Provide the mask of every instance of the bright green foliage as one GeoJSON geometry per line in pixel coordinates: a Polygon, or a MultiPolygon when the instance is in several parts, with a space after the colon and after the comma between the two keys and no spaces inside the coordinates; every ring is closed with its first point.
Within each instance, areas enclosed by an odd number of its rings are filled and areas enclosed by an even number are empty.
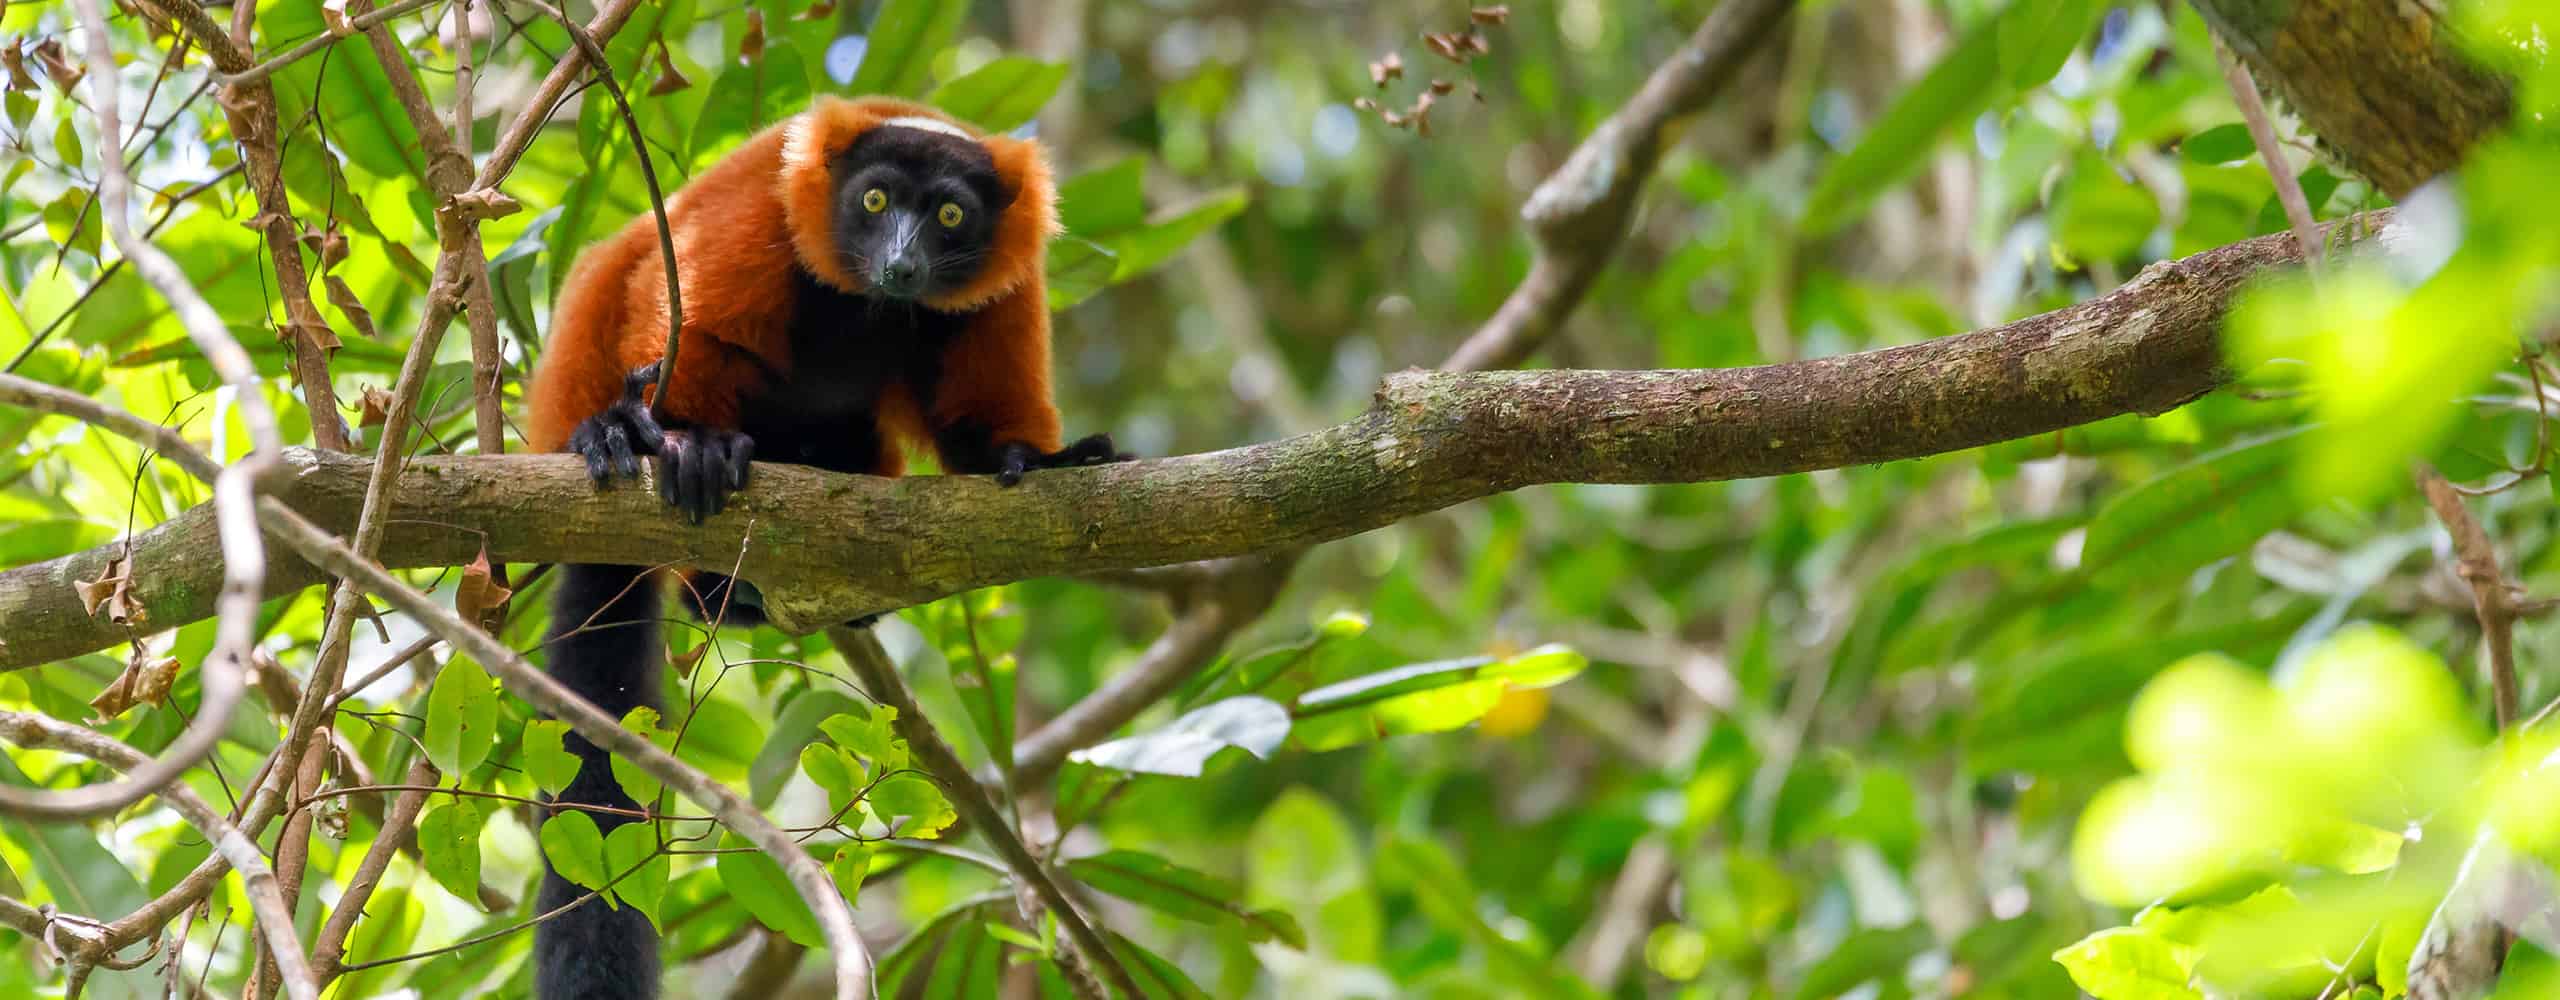
{"type": "MultiPolygon", "coordinates": [[[[2560,640],[2539,602],[2560,592],[2551,333],[2560,278],[2554,2],[2461,0],[2435,35],[2512,80],[2517,119],[2424,193],[2379,191],[2275,100],[2290,173],[2323,224],[2402,202],[2390,239],[2335,229],[2316,277],[2261,276],[2229,309],[2220,341],[2235,383],[2158,414],[2130,414],[1910,461],[1693,486],[1532,486],[1285,555],[1287,578],[1234,580],[1215,604],[1244,609],[1199,650],[1202,566],[1130,580],[1034,579],[909,608],[876,626],[932,723],[1096,916],[1145,997],[1949,998],[2404,997],[2410,959],[2467,854],[2560,864],[2560,772],[2549,722],[2494,739],[2472,584],[2409,475],[2421,463],[2460,485],[2525,613],[2512,646],[2526,715],[2553,701],[2560,640]],[[1194,665],[1041,782],[1014,777],[1023,741],[1172,648],[1194,665]]],[[[1436,364],[1506,305],[1559,324],[1522,368],[1728,368],[1834,358],[1956,335],[2083,304],[2193,292],[2162,263],[2289,227],[2197,4],[1945,0],[1804,4],[1664,140],[1623,233],[1533,239],[1522,203],[1724,1],[1517,3],[1462,66],[1415,39],[1462,28],[1468,4],[673,1],[642,3],[607,46],[641,136],[597,83],[574,86],[497,187],[523,210],[483,221],[506,450],[524,452],[525,392],[577,255],[647,212],[641,150],[669,192],[817,96],[891,92],[1042,143],[1057,172],[1062,230],[1048,245],[1054,392],[1069,438],[1100,431],[1153,460],[1252,446],[1367,417],[1388,372],[1436,364]],[[1541,254],[1610,251],[1574,302],[1513,297],[1541,254]],[[1438,81],[1425,135],[1356,102],[1404,113],[1438,81]]],[[[661,926],[669,996],[717,996],[759,927],[824,944],[782,867],[626,760],[611,773],[663,820],[616,825],[533,807],[578,773],[557,723],[438,646],[338,703],[301,902],[306,941],[382,837],[376,806],[422,761],[440,784],[348,942],[354,962],[479,943],[349,974],[340,995],[525,996],[534,885],[546,860],[661,926]]],[[[126,122],[112,150],[97,129],[71,4],[0,2],[0,63],[0,367],[168,426],[223,462],[248,453],[243,409],[102,226],[98,171],[119,151],[142,187],[130,208],[250,355],[287,445],[311,444],[258,204],[205,54],[153,20],[110,9],[126,122]]],[[[793,829],[872,934],[883,996],[1068,997],[1057,921],[1021,913],[1019,886],[823,636],[689,625],[670,604],[654,712],[624,724],[793,829]]],[[[363,457],[384,445],[361,402],[400,377],[442,248],[426,152],[390,81],[406,67],[449,128],[462,55],[437,6],[390,20],[391,63],[362,39],[339,38],[274,75],[281,175],[318,311],[337,336],[332,385],[363,457]]],[[[0,572],[148,536],[209,499],[173,460],[67,419],[0,405],[0,572]]],[[[133,644],[0,673],[0,709],[79,723],[154,755],[199,711],[215,627],[164,613],[195,596],[143,585],[133,644]],[[90,705],[132,659],[183,664],[168,696],[105,719],[90,705]]],[[[0,897],[110,921],[177,887],[213,854],[204,835],[149,799],[86,824],[0,817],[0,897]]],[[[187,786],[228,814],[284,733],[270,689],[312,676],[329,602],[313,587],[262,604],[260,683],[187,786]]],[[[470,151],[482,166],[571,41],[530,10],[478,2],[470,151]]],[[[411,474],[479,451],[473,339],[459,322],[423,366],[411,474]]],[[[160,934],[211,996],[250,993],[246,900],[235,877],[160,934]]],[[[555,578],[519,563],[499,640],[540,661],[555,578]]],[[[33,938],[0,928],[0,997],[60,995],[65,973],[33,938]]],[[[261,59],[329,34],[321,2],[258,3],[248,48],[261,59]]],[[[1233,498],[1240,514],[1368,504],[1314,470],[1233,498]]],[[[61,789],[109,780],[102,764],[11,744],[0,781],[61,789]]],[[[926,525],[952,541],[916,572],[1008,559],[1012,525],[926,525]]],[[[345,676],[365,678],[419,633],[391,612],[356,624],[345,676]]],[[[400,519],[385,545],[511,543],[491,526],[400,519]]],[[[2554,996],[2554,963],[2526,938],[2492,996],[2554,996]]],[[[92,971],[84,996],[162,996],[168,966],[92,971]]],[[[664,556],[757,576],[762,548],[731,540],[664,556]]],[[[1731,449],[1722,418],[1790,402],[1706,397],[1699,446],[1731,449]]],[[[2134,309],[2056,336],[2125,335],[2168,314],[2134,309]]],[[[1533,435],[1482,457],[1487,482],[1540,455],[1533,435]]],[[[2029,362],[2016,376],[2072,394],[2112,391],[2029,362]]],[[[788,545],[793,521],[754,514],[759,545],[788,545]]],[[[1807,435],[1902,433],[1811,416],[1807,435]]],[[[1922,418],[1967,420],[1979,401],[1950,394],[1922,418]]],[[[451,602],[456,573],[398,571],[451,602]]],[[[815,947],[788,992],[824,978],[815,947]]]]}

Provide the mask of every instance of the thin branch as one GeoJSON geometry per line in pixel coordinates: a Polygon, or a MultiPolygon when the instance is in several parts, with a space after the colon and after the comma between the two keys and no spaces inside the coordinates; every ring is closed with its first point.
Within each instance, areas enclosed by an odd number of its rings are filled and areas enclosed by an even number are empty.
{"type": "Polygon", "coordinates": [[[374,839],[315,940],[312,961],[317,981],[325,986],[339,975],[348,937],[363,914],[364,907],[404,838],[395,832],[411,829],[423,808],[429,791],[433,788],[438,774],[431,763],[421,760],[413,764],[406,780],[413,788],[400,793],[385,816],[374,839]]]}
{"type": "Polygon", "coordinates": [[[2517,615],[2513,592],[2501,571],[2494,546],[2480,523],[2471,515],[2456,488],[2431,466],[2420,465],[2413,474],[2429,504],[2451,538],[2459,564],[2459,574],[2469,586],[2487,650],[2496,724],[2503,730],[2512,727],[2519,715],[2519,692],[2514,660],[2513,631],[2517,615]]]}
{"type": "Polygon", "coordinates": [[[2271,175],[2277,197],[2300,248],[2306,271],[2316,276],[2320,263],[2314,216],[2297,178],[2286,161],[2281,143],[2250,71],[2226,45],[2217,43],[2215,47],[2228,85],[2241,112],[2246,127],[2271,175]]]}
{"type": "Polygon", "coordinates": [[[1123,962],[1068,897],[1056,878],[1028,849],[1016,829],[978,783],[966,765],[936,731],[871,629],[830,628],[829,635],[871,697],[898,713],[892,722],[923,769],[940,785],[958,813],[991,844],[1017,882],[1030,888],[1059,922],[1080,958],[1102,970],[1112,987],[1128,998],[1144,996],[1123,962]]]}
{"type": "Polygon", "coordinates": [[[329,30],[309,38],[283,52],[236,73],[216,73],[215,80],[225,87],[236,87],[264,80],[276,72],[333,44],[342,38],[445,0],[400,0],[392,5],[347,19],[347,32],[329,30]]]}
{"type": "MultiPolygon", "coordinates": [[[[119,154],[100,157],[99,210],[116,248],[175,311],[222,381],[237,391],[236,406],[254,441],[250,458],[213,476],[223,577],[217,604],[220,619],[215,650],[200,666],[202,694],[197,715],[161,755],[129,770],[124,777],[99,785],[67,790],[34,790],[0,785],[0,812],[50,820],[78,819],[112,812],[180,778],[215,750],[244,696],[256,637],[258,604],[262,601],[266,559],[253,508],[256,478],[275,463],[280,448],[272,412],[267,408],[259,375],[243,349],[231,338],[218,315],[194,288],[176,262],[134,231],[127,209],[132,187],[119,154]]],[[[98,0],[79,0],[77,8],[87,42],[91,104],[103,136],[121,136],[117,71],[106,21],[98,0]]]]}
{"type": "Polygon", "coordinates": [[[1710,101],[1766,43],[1780,19],[1795,7],[1793,0],[1728,0],[1718,5],[1682,48],[1656,70],[1637,94],[1593,131],[1554,174],[1538,186],[1520,212],[1538,247],[1531,270],[1486,324],[1473,334],[1442,367],[1447,370],[1480,371],[1516,366],[1546,340],[1583,298],[1624,237],[1642,184],[1661,155],[1670,123],[1710,101]]]}
{"type": "MultiPolygon", "coordinates": [[[[269,868],[257,844],[193,791],[184,781],[172,781],[153,791],[212,842],[215,851],[241,873],[259,931],[270,955],[279,962],[286,991],[295,1000],[316,1000],[318,991],[289,911],[279,890],[275,872],[269,868]]],[[[153,764],[151,756],[95,731],[32,713],[0,711],[0,737],[22,747],[50,749],[73,753],[129,772],[153,764]]]]}
{"type": "MultiPolygon", "coordinates": [[[[529,147],[534,136],[549,119],[551,113],[578,80],[585,75],[585,52],[579,47],[566,56],[543,79],[518,116],[500,135],[483,163],[473,187],[480,190],[493,190],[501,183],[529,147]]],[[[605,0],[585,29],[596,39],[609,40],[639,7],[639,0],[605,0]]]]}
{"type": "Polygon", "coordinates": [[[665,347],[657,365],[655,389],[650,408],[662,420],[668,419],[664,409],[677,366],[683,314],[679,269],[665,204],[643,132],[598,40],[583,27],[556,8],[539,0],[493,0],[502,4],[512,2],[532,7],[561,24],[571,36],[616,104],[629,138],[637,154],[644,185],[649,197],[658,235],[667,298],[665,347]]]}
{"type": "Polygon", "coordinates": [[[508,691],[538,710],[569,723],[573,730],[610,754],[656,777],[668,788],[706,808],[715,819],[778,861],[813,912],[835,956],[838,1000],[870,996],[873,964],[843,897],[828,874],[791,835],[730,788],[661,749],[570,691],[511,649],[437,602],[369,561],[283,503],[267,498],[260,508],[278,534],[306,558],[385,600],[501,679],[508,691]]]}

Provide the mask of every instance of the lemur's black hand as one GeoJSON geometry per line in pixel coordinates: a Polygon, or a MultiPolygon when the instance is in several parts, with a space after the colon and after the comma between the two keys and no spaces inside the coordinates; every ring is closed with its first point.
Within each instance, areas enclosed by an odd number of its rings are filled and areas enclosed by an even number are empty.
{"type": "Polygon", "coordinates": [[[754,441],[744,433],[705,427],[664,433],[664,445],[658,452],[655,468],[660,495],[669,504],[683,510],[694,524],[721,512],[730,493],[747,486],[754,441]]]}
{"type": "Polygon", "coordinates": [[[636,479],[640,471],[638,457],[659,453],[666,435],[641,399],[641,390],[655,380],[656,364],[651,364],[626,375],[623,397],[610,407],[580,423],[569,438],[569,450],[585,458],[590,479],[601,489],[617,476],[636,479]]]}
{"type": "Polygon", "coordinates": [[[1055,452],[1042,453],[1023,443],[1010,443],[1003,448],[995,477],[1000,486],[1016,485],[1025,473],[1032,469],[1059,468],[1135,460],[1136,455],[1119,452],[1108,434],[1094,434],[1069,444],[1055,452]]]}

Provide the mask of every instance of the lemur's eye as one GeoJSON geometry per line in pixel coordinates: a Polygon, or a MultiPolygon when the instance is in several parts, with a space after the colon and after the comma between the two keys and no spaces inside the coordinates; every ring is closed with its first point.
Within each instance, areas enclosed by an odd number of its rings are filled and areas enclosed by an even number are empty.
{"type": "Polygon", "coordinates": [[[963,210],[956,203],[946,202],[938,210],[938,220],[943,227],[950,228],[955,227],[960,224],[964,216],[963,210]]]}
{"type": "Polygon", "coordinates": [[[866,211],[876,214],[885,211],[888,201],[887,196],[883,190],[877,188],[873,188],[865,191],[862,197],[862,204],[866,211]]]}

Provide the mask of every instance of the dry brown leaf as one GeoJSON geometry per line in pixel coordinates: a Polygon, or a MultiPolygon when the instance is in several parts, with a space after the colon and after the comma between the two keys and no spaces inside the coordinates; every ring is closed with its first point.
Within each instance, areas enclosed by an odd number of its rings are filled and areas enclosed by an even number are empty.
{"type": "Polygon", "coordinates": [[[33,49],[32,53],[56,87],[69,95],[86,73],[85,66],[71,56],[58,39],[48,38],[38,43],[33,49]]]}
{"type": "Polygon", "coordinates": [[[342,233],[334,228],[324,230],[306,227],[300,238],[304,246],[318,256],[322,270],[329,270],[349,257],[349,243],[342,233]]]}
{"type": "Polygon", "coordinates": [[[817,0],[797,18],[806,21],[815,21],[828,19],[834,17],[837,5],[835,0],[817,0]]]}
{"type": "Polygon", "coordinates": [[[659,96],[682,91],[691,86],[690,80],[682,75],[672,63],[665,46],[661,45],[659,49],[657,78],[647,92],[652,96],[659,96]]]}
{"type": "Polygon", "coordinates": [[[1428,89],[1430,94],[1444,96],[1452,92],[1455,85],[1449,81],[1441,79],[1435,79],[1430,82],[1428,89]]]}
{"type": "Polygon", "coordinates": [[[1468,60],[1471,47],[1465,40],[1466,36],[1462,33],[1425,32],[1421,35],[1425,45],[1435,54],[1453,62],[1463,64],[1468,60]]]}
{"type": "Polygon", "coordinates": [[[670,650],[666,659],[675,667],[681,677],[688,677],[705,656],[709,648],[708,642],[697,645],[690,650],[681,652],[670,650]]]}
{"type": "Polygon", "coordinates": [[[1469,17],[1475,24],[1488,26],[1505,24],[1511,12],[1507,4],[1471,8],[1469,17]]]}
{"type": "Polygon", "coordinates": [[[1369,64],[1369,71],[1377,88],[1384,89],[1389,81],[1402,78],[1404,71],[1403,63],[1399,53],[1389,52],[1380,59],[1369,64]]]}
{"type": "Polygon", "coordinates": [[[761,11],[750,9],[747,13],[745,29],[739,43],[739,57],[742,62],[753,62],[759,60],[763,54],[765,43],[764,23],[761,11]]]}
{"type": "Polygon", "coordinates": [[[454,602],[456,613],[467,621],[480,624],[485,630],[494,626],[498,612],[514,592],[501,582],[501,574],[491,562],[484,545],[473,561],[465,567],[456,589],[454,602]]]}
{"type": "Polygon", "coordinates": [[[321,15],[329,33],[334,36],[343,37],[355,33],[356,29],[351,25],[346,10],[347,0],[323,0],[321,7],[321,15]]]}
{"type": "Polygon", "coordinates": [[[118,556],[102,567],[96,579],[74,582],[75,591],[80,595],[87,613],[95,618],[103,612],[109,622],[121,626],[138,623],[145,617],[140,604],[134,600],[131,589],[133,581],[131,567],[126,557],[118,556]]]}
{"type": "Polygon", "coordinates": [[[344,314],[362,336],[368,339],[379,339],[379,334],[374,325],[370,312],[348,284],[339,276],[332,273],[323,276],[328,300],[344,314]]]}
{"type": "Polygon", "coordinates": [[[5,90],[19,91],[36,89],[39,85],[25,70],[24,55],[18,42],[13,40],[5,45],[0,45],[0,70],[6,70],[5,90]]]}
{"type": "Polygon", "coordinates": [[[142,645],[137,643],[125,669],[98,695],[89,702],[101,719],[118,716],[138,705],[156,702],[167,695],[179,670],[180,662],[175,656],[151,657],[142,645]]]}
{"type": "Polygon", "coordinates": [[[388,411],[394,398],[392,393],[379,387],[365,386],[362,391],[360,414],[358,426],[362,428],[378,427],[387,422],[388,411]]]}

